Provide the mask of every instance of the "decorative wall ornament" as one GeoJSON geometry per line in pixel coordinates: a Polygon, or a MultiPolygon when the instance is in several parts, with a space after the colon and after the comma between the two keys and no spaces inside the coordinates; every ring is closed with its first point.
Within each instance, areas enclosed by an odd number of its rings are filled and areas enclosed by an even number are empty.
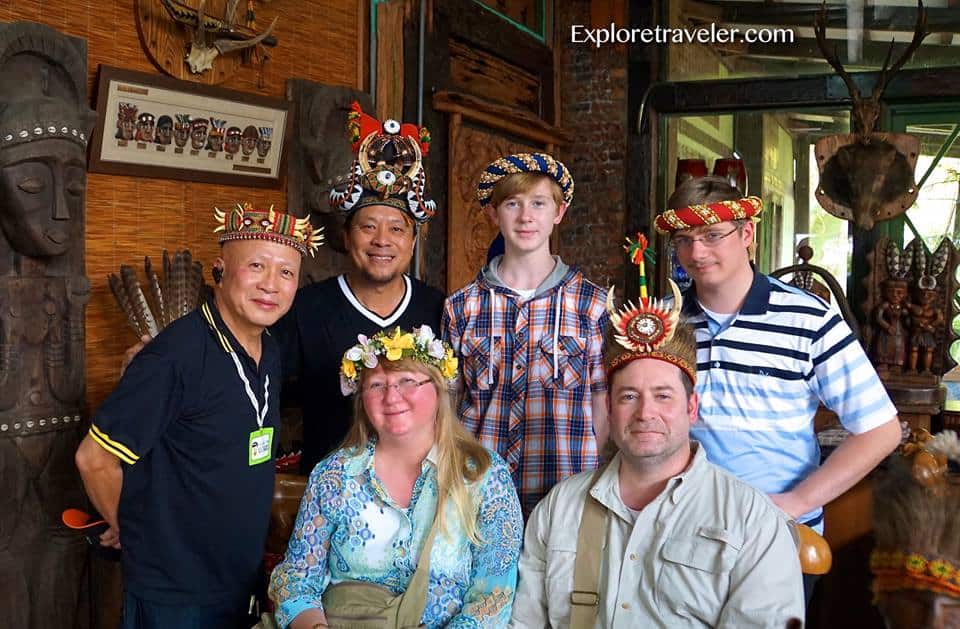
{"type": "Polygon", "coordinates": [[[827,47],[825,35],[826,6],[818,13],[815,23],[815,32],[818,45],[824,57],[843,80],[853,101],[851,120],[854,133],[828,136],[816,141],[815,154],[820,175],[820,181],[815,193],[818,202],[829,214],[854,222],[863,229],[871,229],[875,223],[893,218],[907,211],[913,204],[920,190],[913,177],[921,145],[916,137],[905,134],[879,133],[875,131],[880,111],[880,100],[889,81],[919,47],[926,35],[926,13],[919,0],[918,17],[912,41],[894,63],[890,64],[893,48],[892,44],[877,82],[869,98],[864,98],[856,84],[837,58],[836,51],[827,47]]]}
{"type": "Polygon", "coordinates": [[[252,2],[248,2],[244,11],[237,11],[241,0],[136,0],[137,26],[141,41],[149,57],[161,71],[176,78],[217,85],[233,75],[243,62],[241,51],[254,51],[253,55],[246,55],[247,59],[256,58],[259,63],[261,74],[268,57],[262,47],[275,47],[278,41],[273,34],[278,18],[274,18],[267,28],[262,31],[256,28],[252,2]]]}
{"type": "Polygon", "coordinates": [[[373,109],[369,94],[347,87],[325,85],[301,79],[289,79],[286,84],[287,99],[292,102],[293,121],[286,175],[288,208],[295,208],[299,217],[310,217],[314,225],[323,226],[328,246],[321,249],[315,258],[305,258],[303,262],[304,277],[323,278],[346,270],[347,262],[344,257],[336,254],[345,252],[340,235],[343,217],[329,205],[329,194],[338,177],[349,170],[355,158],[350,143],[345,121],[352,102],[358,102],[366,110],[373,109]]]}
{"type": "Polygon", "coordinates": [[[84,318],[91,287],[84,274],[85,148],[95,116],[87,105],[86,43],[37,23],[0,23],[0,477],[4,480],[0,500],[0,601],[5,626],[37,629],[72,626],[78,607],[86,553],[85,542],[58,524],[62,510],[86,501],[72,458],[82,436],[85,386],[84,318]]]}
{"type": "Polygon", "coordinates": [[[108,283],[118,305],[125,314],[129,324],[138,338],[145,336],[155,337],[162,329],[180,317],[192,311],[208,296],[210,289],[204,282],[202,264],[193,260],[189,250],[175,251],[172,258],[165,249],[162,254],[161,275],[157,274],[149,256],[144,257],[144,273],[146,289],[141,284],[133,267],[128,265],[121,265],[118,275],[112,274],[108,275],[108,283]]]}
{"type": "Polygon", "coordinates": [[[277,187],[282,169],[290,119],[287,102],[242,92],[184,82],[165,77],[101,65],[97,101],[99,122],[90,155],[90,170],[94,172],[177,179],[256,187],[277,187]]]}

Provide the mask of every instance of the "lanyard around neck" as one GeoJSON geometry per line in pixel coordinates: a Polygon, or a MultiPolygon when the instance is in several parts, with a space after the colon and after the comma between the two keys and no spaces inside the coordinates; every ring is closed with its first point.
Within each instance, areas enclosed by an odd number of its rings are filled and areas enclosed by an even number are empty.
{"type": "Polygon", "coordinates": [[[264,405],[261,411],[259,403],[252,389],[249,381],[240,362],[236,351],[231,351],[230,354],[237,370],[237,372],[243,383],[247,395],[253,407],[258,427],[262,429],[268,409],[269,396],[268,389],[270,380],[268,374],[265,378],[264,387],[264,405]]]}

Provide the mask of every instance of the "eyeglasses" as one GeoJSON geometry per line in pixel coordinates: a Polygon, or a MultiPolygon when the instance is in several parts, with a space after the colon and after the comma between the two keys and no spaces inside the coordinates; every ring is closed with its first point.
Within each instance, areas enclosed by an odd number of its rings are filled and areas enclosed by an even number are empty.
{"type": "Polygon", "coordinates": [[[363,388],[363,394],[375,397],[380,396],[385,397],[390,388],[396,388],[400,395],[408,395],[414,392],[417,388],[432,381],[430,378],[419,381],[412,378],[402,378],[397,382],[392,384],[388,384],[384,382],[374,382],[368,385],[363,388]]]}
{"type": "Polygon", "coordinates": [[[740,229],[735,227],[727,233],[722,234],[714,231],[709,232],[698,238],[686,236],[676,236],[672,238],[673,245],[679,249],[692,247],[694,242],[699,242],[704,246],[710,248],[717,246],[722,240],[740,229]]]}

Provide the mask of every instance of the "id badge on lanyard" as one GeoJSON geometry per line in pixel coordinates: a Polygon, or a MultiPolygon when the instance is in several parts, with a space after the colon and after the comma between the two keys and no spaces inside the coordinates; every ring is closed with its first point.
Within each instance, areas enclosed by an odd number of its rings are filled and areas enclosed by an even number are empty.
{"type": "Polygon", "coordinates": [[[273,427],[263,427],[269,404],[269,375],[265,376],[264,389],[264,405],[262,410],[237,356],[235,351],[230,353],[238,373],[244,385],[245,391],[255,412],[257,428],[249,434],[248,457],[248,466],[254,466],[269,461],[272,454],[273,427]]]}

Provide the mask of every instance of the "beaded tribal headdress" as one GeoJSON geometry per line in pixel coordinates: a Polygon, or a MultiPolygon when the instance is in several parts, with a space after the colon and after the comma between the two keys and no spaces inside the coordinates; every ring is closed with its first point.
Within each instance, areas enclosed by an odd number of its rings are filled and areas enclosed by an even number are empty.
{"type": "Polygon", "coordinates": [[[291,246],[303,255],[314,255],[324,241],[322,230],[313,228],[308,218],[298,218],[290,214],[274,210],[272,205],[268,210],[258,210],[249,203],[237,206],[227,212],[215,208],[215,218],[218,224],[214,231],[220,233],[219,242],[223,243],[232,240],[258,239],[271,241],[291,246]]]}
{"type": "Polygon", "coordinates": [[[714,203],[696,204],[681,208],[668,209],[657,216],[654,223],[657,231],[664,234],[669,234],[679,230],[687,229],[729,221],[740,220],[750,218],[760,213],[763,208],[763,201],[758,197],[752,196],[736,200],[720,201],[714,203]]]}
{"type": "Polygon", "coordinates": [[[436,203],[425,197],[426,177],[423,161],[428,153],[431,139],[428,129],[390,119],[381,122],[361,110],[359,103],[353,102],[347,125],[356,157],[348,175],[330,190],[330,205],[348,215],[361,208],[370,205],[384,205],[396,208],[408,214],[419,224],[428,221],[436,212],[436,203]]]}

